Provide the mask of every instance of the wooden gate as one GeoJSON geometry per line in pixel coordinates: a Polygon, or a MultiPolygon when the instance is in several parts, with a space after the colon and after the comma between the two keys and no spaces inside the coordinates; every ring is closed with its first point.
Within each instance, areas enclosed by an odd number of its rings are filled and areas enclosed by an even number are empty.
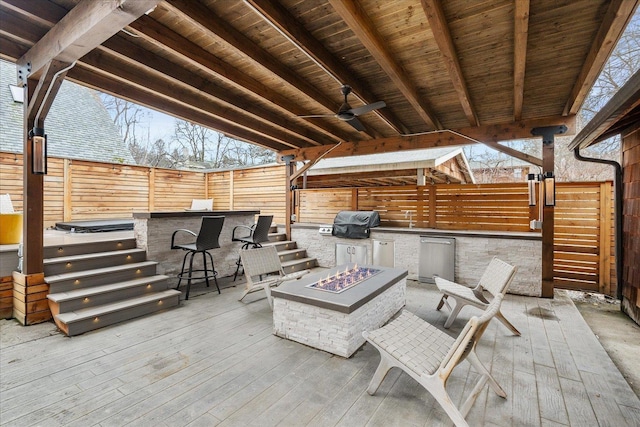
{"type": "Polygon", "coordinates": [[[614,296],[616,283],[614,259],[613,207],[612,182],[583,183],[563,183],[557,186],[555,214],[554,265],[554,285],[558,288],[599,292],[614,296]]]}

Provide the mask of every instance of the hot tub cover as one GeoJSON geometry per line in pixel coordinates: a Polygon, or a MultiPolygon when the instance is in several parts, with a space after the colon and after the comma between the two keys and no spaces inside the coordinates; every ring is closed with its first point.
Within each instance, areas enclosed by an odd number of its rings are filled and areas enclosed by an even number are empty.
{"type": "Polygon", "coordinates": [[[369,238],[371,227],[376,227],[380,225],[380,217],[378,212],[374,211],[339,211],[335,218],[333,226],[332,235],[338,237],[360,239],[369,238]]]}

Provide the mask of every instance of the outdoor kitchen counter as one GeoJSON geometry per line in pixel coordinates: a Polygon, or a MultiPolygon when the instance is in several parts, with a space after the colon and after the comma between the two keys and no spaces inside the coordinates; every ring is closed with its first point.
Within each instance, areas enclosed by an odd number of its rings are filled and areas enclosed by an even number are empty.
{"type": "MultiPolygon", "coordinates": [[[[180,229],[190,230],[197,234],[201,225],[201,217],[206,216],[224,216],[225,220],[219,240],[220,248],[209,251],[213,257],[216,270],[220,276],[229,276],[235,272],[240,243],[231,241],[233,228],[239,225],[250,226],[255,223],[255,216],[259,214],[259,210],[215,210],[211,211],[168,211],[134,212],[134,233],[138,247],[146,250],[148,260],[159,262],[157,273],[175,277],[180,270],[185,251],[171,249],[171,237],[174,231],[180,229]]],[[[201,268],[201,257],[194,257],[194,267],[201,268]]],[[[180,233],[181,237],[191,237],[184,233],[180,233]]]]}
{"type": "Polygon", "coordinates": [[[316,258],[321,267],[334,267],[336,258],[336,244],[342,244],[366,248],[367,263],[373,264],[374,241],[392,242],[394,267],[408,269],[408,279],[418,280],[418,273],[421,236],[455,238],[455,281],[475,285],[485,268],[494,256],[518,267],[518,271],[510,288],[511,293],[533,296],[541,296],[541,267],[542,245],[541,232],[514,232],[455,230],[445,230],[426,228],[379,227],[371,228],[369,239],[347,239],[319,233],[320,227],[328,224],[302,223],[292,224],[291,239],[297,242],[298,246],[306,249],[308,256],[316,258]]]}

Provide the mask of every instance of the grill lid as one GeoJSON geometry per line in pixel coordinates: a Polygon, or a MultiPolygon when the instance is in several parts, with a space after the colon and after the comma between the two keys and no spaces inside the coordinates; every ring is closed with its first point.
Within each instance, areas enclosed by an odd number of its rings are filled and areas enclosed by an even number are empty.
{"type": "Polygon", "coordinates": [[[335,218],[332,231],[332,235],[338,237],[359,239],[368,238],[370,233],[370,227],[376,227],[380,225],[380,220],[379,213],[375,211],[339,211],[335,218]]]}

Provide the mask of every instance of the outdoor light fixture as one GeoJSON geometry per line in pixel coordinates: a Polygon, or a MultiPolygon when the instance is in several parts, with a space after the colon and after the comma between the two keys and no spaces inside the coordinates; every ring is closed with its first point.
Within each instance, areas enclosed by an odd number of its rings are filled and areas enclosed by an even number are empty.
{"type": "Polygon", "coordinates": [[[528,174],[527,177],[529,206],[536,206],[535,186],[536,182],[541,182],[543,191],[544,201],[544,206],[555,206],[555,177],[553,173],[549,171],[542,174],[528,174]]]}
{"type": "Polygon", "coordinates": [[[535,206],[536,204],[535,185],[538,180],[536,174],[531,173],[527,175],[528,190],[528,194],[529,206],[535,206]]]}
{"type": "Polygon", "coordinates": [[[34,127],[29,133],[29,138],[31,139],[32,157],[32,173],[42,175],[47,174],[47,137],[44,132],[44,128],[34,127]]]}
{"type": "Polygon", "coordinates": [[[555,206],[555,178],[553,172],[548,171],[543,174],[535,174],[531,173],[527,175],[528,195],[529,206],[536,206],[536,182],[541,183],[538,189],[539,193],[538,198],[541,202],[538,212],[538,219],[530,220],[530,228],[533,230],[542,229],[543,206],[555,206]]]}
{"type": "Polygon", "coordinates": [[[553,172],[549,171],[544,174],[543,178],[544,186],[544,202],[545,206],[555,206],[555,178],[553,172]]]}

